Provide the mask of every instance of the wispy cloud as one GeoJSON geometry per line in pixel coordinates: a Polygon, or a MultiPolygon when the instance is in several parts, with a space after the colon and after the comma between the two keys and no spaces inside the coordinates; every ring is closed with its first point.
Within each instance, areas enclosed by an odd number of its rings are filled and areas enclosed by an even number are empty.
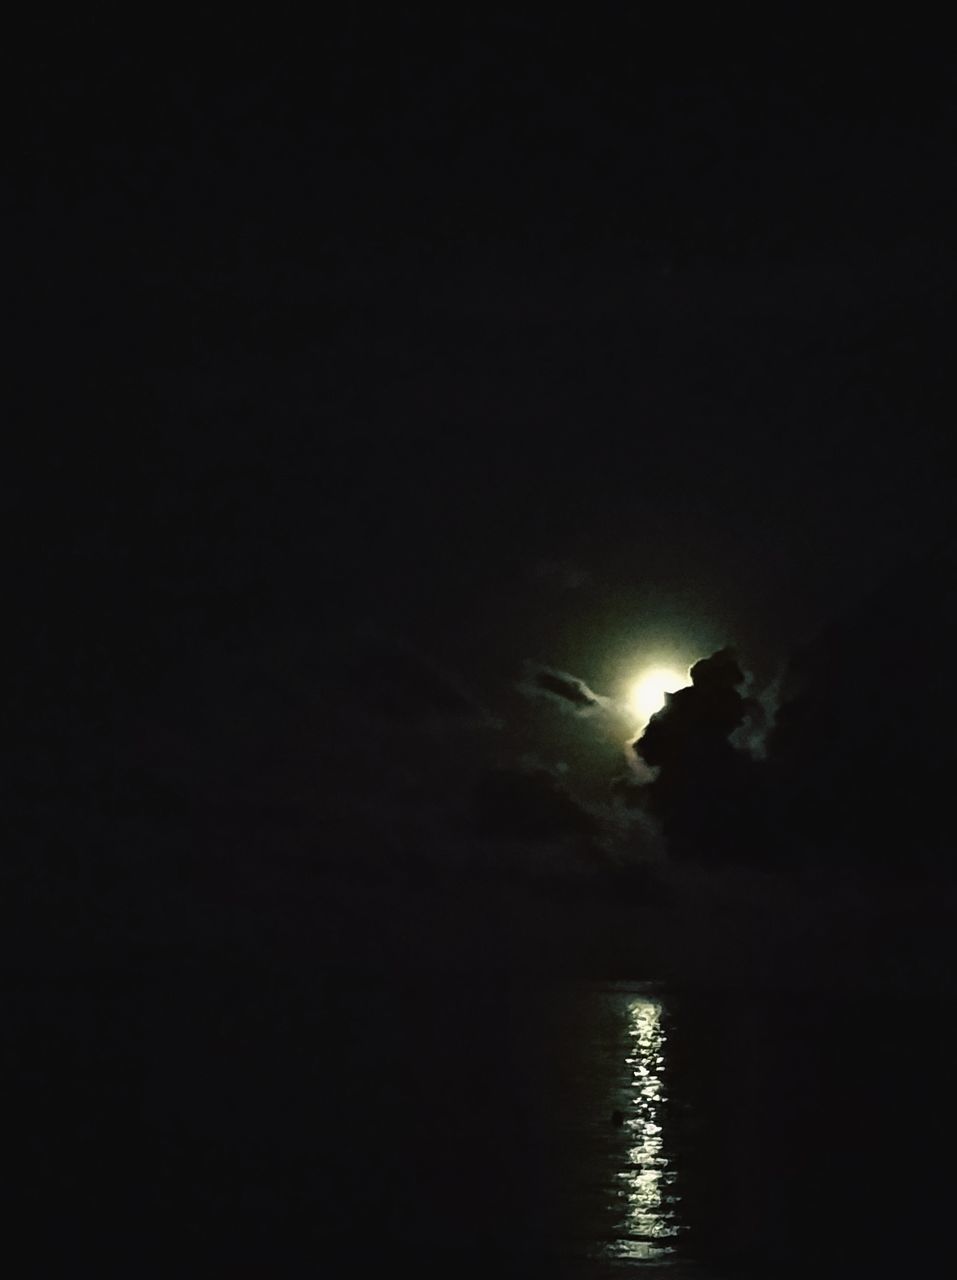
{"type": "Polygon", "coordinates": [[[543,697],[579,714],[587,714],[601,710],[611,705],[610,699],[593,691],[583,680],[569,673],[552,668],[528,663],[519,687],[520,691],[531,697],[543,697]]]}

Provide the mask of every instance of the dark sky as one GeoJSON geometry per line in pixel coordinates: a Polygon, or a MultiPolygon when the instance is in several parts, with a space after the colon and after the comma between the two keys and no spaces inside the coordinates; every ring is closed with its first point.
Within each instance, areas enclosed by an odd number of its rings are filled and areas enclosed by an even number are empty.
{"type": "Polygon", "coordinates": [[[537,6],[311,5],[291,26],[272,8],[85,4],[35,9],[4,37],[7,369],[3,726],[10,741],[0,773],[0,1050],[8,1220],[77,1253],[123,1254],[123,1275],[182,1274],[184,1256],[226,1258],[201,1274],[329,1274],[369,1273],[368,1258],[414,1256],[417,1274],[545,1274],[576,1214],[595,1224],[614,1168],[597,1132],[624,1143],[625,1043],[608,1018],[632,998],[607,979],[664,980],[663,1116],[697,1260],[726,1240],[723,1273],[798,1274],[804,1238],[825,1276],[868,1249],[932,1256],[953,1180],[933,1178],[955,1067],[941,1023],[954,1020],[953,740],[957,716],[957,546],[952,533],[957,96],[953,40],[905,10],[882,35],[857,13],[851,39],[773,7],[774,37],[675,9],[680,29],[658,30],[647,5],[537,6]],[[649,660],[697,667],[636,753],[622,695],[649,660]],[[805,1211],[811,1179],[820,1221],[846,1223],[833,1261],[805,1211]],[[907,1097],[890,1145],[874,1117],[893,1091],[907,1097]],[[892,1177],[896,1230],[875,1219],[892,1177]],[[828,1134],[827,1169],[807,1132],[828,1134]],[[598,1003],[577,984],[600,977],[598,1003]]]}
{"type": "Polygon", "coordinates": [[[628,6],[571,18],[478,15],[438,20],[415,5],[374,17],[341,17],[307,41],[293,29],[127,30],[97,7],[26,37],[16,76],[15,306],[28,352],[16,380],[24,466],[4,478],[9,501],[23,523],[18,573],[27,597],[17,627],[36,672],[68,653],[76,699],[129,717],[136,698],[230,701],[230,672],[260,662],[300,689],[333,689],[373,688],[400,649],[446,673],[527,752],[559,755],[516,686],[527,662],[569,672],[611,697],[651,651],[675,649],[687,662],[730,641],[765,673],[838,610],[943,533],[950,505],[955,99],[951,61],[930,37],[916,49],[826,45],[813,33],[726,55],[652,33],[628,6]],[[342,672],[354,655],[367,654],[351,687],[342,672]]]}

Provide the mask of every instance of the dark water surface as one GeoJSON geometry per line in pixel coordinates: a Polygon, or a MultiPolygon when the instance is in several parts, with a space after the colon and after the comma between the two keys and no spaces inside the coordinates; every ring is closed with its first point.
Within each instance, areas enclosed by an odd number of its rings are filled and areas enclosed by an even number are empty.
{"type": "Polygon", "coordinates": [[[876,1265],[916,1273],[944,1265],[951,1251],[957,1118],[951,1005],[928,995],[665,990],[652,984],[525,982],[457,977],[336,980],[217,966],[162,976],[134,975],[8,983],[3,996],[4,1171],[8,1226],[26,1232],[36,1252],[52,1248],[77,1261],[108,1255],[129,1274],[184,1274],[317,1275],[376,1274],[412,1263],[420,1274],[596,1275],[634,1270],[711,1275],[870,1274],[876,1265]]]}

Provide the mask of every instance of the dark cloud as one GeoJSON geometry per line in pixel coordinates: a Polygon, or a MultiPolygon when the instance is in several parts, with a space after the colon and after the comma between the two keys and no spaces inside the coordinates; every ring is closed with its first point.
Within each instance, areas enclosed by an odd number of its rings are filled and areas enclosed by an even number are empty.
{"type": "Polygon", "coordinates": [[[953,795],[952,762],[957,703],[952,656],[957,646],[957,621],[953,585],[957,577],[957,540],[951,538],[932,555],[904,566],[793,656],[785,676],[782,704],[767,746],[780,842],[799,860],[824,856],[834,862],[899,868],[946,867],[952,859],[953,795]]]}
{"type": "Polygon", "coordinates": [[[767,756],[769,739],[774,727],[779,706],[781,673],[777,672],[762,688],[753,688],[752,678],[748,678],[744,690],[747,695],[747,710],[744,720],[732,733],[729,740],[734,748],[746,751],[756,760],[765,760],[767,756]]]}
{"type": "Polygon", "coordinates": [[[536,843],[597,836],[599,824],[546,769],[528,770],[497,768],[484,773],[476,786],[473,803],[473,822],[475,833],[486,839],[536,843]]]}
{"type": "Polygon", "coordinates": [[[576,590],[586,585],[589,581],[589,574],[583,568],[568,560],[542,558],[532,563],[528,568],[529,576],[559,591],[567,591],[576,590]]]}
{"type": "Polygon", "coordinates": [[[635,747],[637,754],[649,765],[655,767],[683,767],[687,761],[722,752],[730,736],[744,721],[749,710],[748,703],[739,691],[746,678],[732,649],[724,649],[700,661],[691,668],[692,685],[667,695],[665,708],[653,717],[635,747]]]}
{"type": "Polygon", "coordinates": [[[419,653],[397,647],[392,649],[367,649],[354,654],[346,663],[346,675],[351,697],[371,718],[407,725],[429,721],[440,721],[462,724],[466,722],[489,722],[490,718],[458,677],[444,670],[419,653]]]}
{"type": "Polygon", "coordinates": [[[657,771],[654,779],[642,789],[648,806],[660,823],[672,853],[680,857],[731,861],[754,858],[760,843],[755,764],[748,754],[734,746],[730,738],[747,722],[755,707],[742,691],[747,679],[734,651],[728,647],[695,664],[691,670],[692,685],[667,696],[665,708],[653,717],[633,748],[643,762],[657,771]]]}
{"type": "Polygon", "coordinates": [[[949,869],[952,858],[952,742],[957,706],[950,655],[957,646],[957,616],[953,594],[957,553],[953,539],[892,575],[794,654],[783,674],[756,693],[732,650],[725,649],[694,665],[691,686],[674,693],[634,745],[636,756],[655,771],[649,783],[623,788],[624,804],[644,804],[659,822],[673,855],[725,863],[800,864],[918,873],[949,869]]]}
{"type": "Polygon", "coordinates": [[[543,695],[571,707],[580,712],[587,712],[600,709],[607,704],[607,699],[592,691],[584,681],[573,675],[550,668],[530,668],[520,688],[533,696],[543,695]]]}
{"type": "Polygon", "coordinates": [[[610,787],[613,800],[618,802],[628,810],[641,811],[647,807],[647,794],[646,785],[638,781],[635,776],[621,775],[612,780],[610,787]]]}

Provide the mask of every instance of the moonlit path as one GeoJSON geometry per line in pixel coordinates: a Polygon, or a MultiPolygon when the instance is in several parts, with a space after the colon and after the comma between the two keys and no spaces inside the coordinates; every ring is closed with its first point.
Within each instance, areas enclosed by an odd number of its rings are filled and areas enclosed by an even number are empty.
{"type": "Polygon", "coordinates": [[[677,1212],[676,1176],[664,1147],[661,1110],[664,1099],[664,1072],[666,1037],[661,1018],[661,1005],[654,999],[642,997],[632,1000],[628,1010],[628,1051],[624,1059],[630,1103],[622,1127],[628,1140],[626,1160],[616,1176],[615,1195],[621,1211],[611,1240],[603,1248],[606,1255],[652,1262],[671,1256],[680,1228],[677,1212]]]}
{"type": "Polygon", "coordinates": [[[673,1127],[669,1097],[668,1016],[657,991],[643,985],[613,982],[595,987],[580,1001],[575,1028],[577,1047],[573,1054],[575,1082],[570,1097],[578,1097],[565,1118],[568,1147],[576,1153],[566,1182],[564,1212],[575,1229],[577,1257],[589,1260],[596,1276],[632,1271],[655,1276],[663,1270],[673,1276],[689,1274],[687,1229],[677,1159],[681,1142],[673,1127]]]}

